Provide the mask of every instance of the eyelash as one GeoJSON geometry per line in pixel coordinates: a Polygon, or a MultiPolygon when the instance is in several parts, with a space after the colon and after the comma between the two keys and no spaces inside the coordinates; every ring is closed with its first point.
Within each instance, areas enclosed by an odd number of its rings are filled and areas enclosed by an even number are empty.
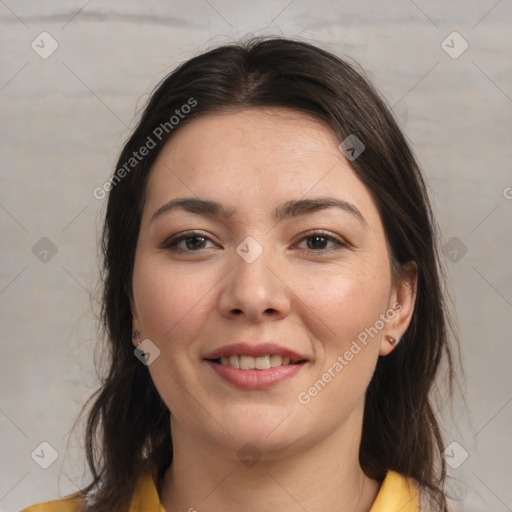
{"type": "MultiPolygon", "coordinates": [[[[161,248],[183,253],[187,252],[191,253],[195,252],[199,252],[203,249],[194,250],[182,249],[177,248],[177,245],[181,242],[191,238],[202,238],[211,241],[209,237],[206,234],[199,231],[192,231],[179,235],[173,236],[162,244],[161,248]]],[[[313,231],[302,238],[298,243],[311,238],[320,237],[333,242],[338,246],[337,248],[323,249],[318,250],[310,249],[302,249],[300,250],[318,253],[329,253],[335,250],[348,247],[348,245],[335,237],[323,231],[313,231]]]]}

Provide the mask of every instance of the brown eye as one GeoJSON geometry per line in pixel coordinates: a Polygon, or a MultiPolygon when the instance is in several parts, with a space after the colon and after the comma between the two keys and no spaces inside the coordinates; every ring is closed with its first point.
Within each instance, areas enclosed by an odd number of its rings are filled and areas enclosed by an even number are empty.
{"type": "Polygon", "coordinates": [[[318,235],[314,235],[316,236],[308,237],[308,244],[307,244],[309,249],[325,249],[325,247],[328,241],[327,237],[318,235]]]}
{"type": "Polygon", "coordinates": [[[206,249],[205,245],[212,240],[200,233],[195,233],[191,232],[180,236],[172,237],[160,247],[162,248],[184,252],[197,252],[203,249],[206,249]]]}
{"type": "Polygon", "coordinates": [[[204,243],[205,245],[206,238],[201,236],[191,236],[193,237],[188,237],[184,239],[185,244],[186,248],[190,250],[194,250],[204,248],[204,243]]]}
{"type": "Polygon", "coordinates": [[[306,245],[305,250],[309,250],[315,252],[319,252],[328,251],[339,248],[348,246],[344,243],[333,236],[326,234],[323,232],[319,232],[317,233],[313,233],[305,237],[301,240],[301,244],[306,240],[306,245]],[[334,245],[327,246],[330,242],[334,245]]]}

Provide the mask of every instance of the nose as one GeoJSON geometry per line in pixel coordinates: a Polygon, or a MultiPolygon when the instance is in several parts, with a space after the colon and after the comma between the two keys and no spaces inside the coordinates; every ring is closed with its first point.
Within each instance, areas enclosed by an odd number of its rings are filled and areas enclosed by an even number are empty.
{"type": "Polygon", "coordinates": [[[272,265],[272,258],[264,251],[255,261],[247,262],[236,254],[234,265],[224,281],[224,286],[220,294],[218,302],[218,308],[221,315],[232,320],[237,318],[255,323],[278,320],[283,318],[289,314],[291,291],[283,281],[277,269],[277,265],[272,265]]]}

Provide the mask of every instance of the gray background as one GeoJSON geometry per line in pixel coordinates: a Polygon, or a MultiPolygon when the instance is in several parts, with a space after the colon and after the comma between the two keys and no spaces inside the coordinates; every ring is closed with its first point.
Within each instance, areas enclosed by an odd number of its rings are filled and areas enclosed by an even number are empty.
{"type": "Polygon", "coordinates": [[[93,365],[98,305],[97,236],[105,202],[94,198],[92,191],[110,176],[122,144],[134,126],[134,118],[153,86],[177,64],[210,47],[251,34],[279,34],[303,38],[360,62],[389,103],[408,137],[427,176],[446,249],[446,268],[456,311],[467,378],[468,415],[459,397],[455,402],[455,414],[444,421],[448,449],[447,453],[461,501],[457,511],[512,510],[511,420],[512,404],[510,317],[512,313],[511,226],[512,202],[512,144],[511,1],[364,1],[294,0],[249,2],[221,0],[39,2],[0,0],[1,46],[0,77],[0,126],[2,186],[0,192],[1,251],[0,296],[2,335],[0,373],[0,511],[14,511],[29,504],[67,494],[86,481],[80,435],[68,435],[81,406],[97,384],[93,365]],[[40,442],[49,442],[59,457],[47,470],[37,465],[51,462],[52,450],[40,442]],[[59,46],[50,57],[51,40],[40,33],[47,31],[59,46]]]}

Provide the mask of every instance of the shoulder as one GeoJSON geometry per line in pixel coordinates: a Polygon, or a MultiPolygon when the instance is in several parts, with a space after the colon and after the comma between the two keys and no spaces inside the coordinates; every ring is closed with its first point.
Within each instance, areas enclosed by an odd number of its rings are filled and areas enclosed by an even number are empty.
{"type": "MultiPolygon", "coordinates": [[[[156,467],[151,470],[143,470],[139,475],[133,494],[130,512],[165,512],[160,503],[157,487],[158,471],[156,467]]],[[[62,499],[50,501],[32,505],[19,512],[83,512],[85,507],[87,498],[79,493],[75,493],[64,497],[62,499]]]]}
{"type": "Polygon", "coordinates": [[[419,487],[417,482],[413,479],[400,474],[389,469],[383,482],[379,493],[370,511],[371,512],[386,512],[390,510],[399,510],[402,512],[417,512],[420,510],[419,493],[419,487]]]}
{"type": "Polygon", "coordinates": [[[84,501],[75,495],[70,495],[58,500],[54,500],[32,505],[20,511],[21,512],[82,512],[84,505],[84,501]]]}

